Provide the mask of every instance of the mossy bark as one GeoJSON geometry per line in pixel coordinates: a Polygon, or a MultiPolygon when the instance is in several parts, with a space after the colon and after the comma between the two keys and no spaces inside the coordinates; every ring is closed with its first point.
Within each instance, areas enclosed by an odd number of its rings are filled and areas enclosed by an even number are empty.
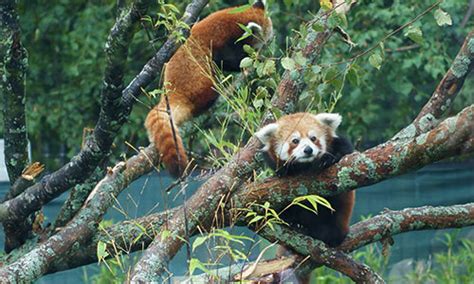
{"type": "Polygon", "coordinates": [[[0,5],[0,89],[3,99],[3,114],[5,149],[4,149],[6,165],[11,186],[21,174],[28,162],[27,143],[27,134],[25,114],[25,74],[28,66],[27,59],[27,52],[21,42],[21,34],[18,16],[15,9],[15,1],[3,1],[0,5]]]}

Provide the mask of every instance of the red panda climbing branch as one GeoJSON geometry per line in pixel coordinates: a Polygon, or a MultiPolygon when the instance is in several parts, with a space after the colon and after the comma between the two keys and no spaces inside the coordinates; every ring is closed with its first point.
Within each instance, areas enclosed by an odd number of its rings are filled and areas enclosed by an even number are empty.
{"type": "Polygon", "coordinates": [[[182,123],[208,110],[219,96],[213,88],[212,71],[212,60],[226,71],[238,71],[240,61],[246,56],[242,46],[246,43],[256,48],[272,36],[272,23],[265,13],[263,1],[257,1],[253,6],[242,11],[236,11],[235,7],[222,10],[213,13],[192,27],[190,36],[184,45],[179,48],[166,66],[164,76],[165,83],[164,87],[168,97],[171,119],[167,112],[167,105],[165,95],[160,101],[148,114],[145,124],[150,140],[156,147],[161,156],[161,160],[172,175],[176,177],[181,176],[187,167],[188,159],[178,129],[182,123]],[[246,25],[255,36],[236,42],[244,33],[238,24],[246,25]]]}

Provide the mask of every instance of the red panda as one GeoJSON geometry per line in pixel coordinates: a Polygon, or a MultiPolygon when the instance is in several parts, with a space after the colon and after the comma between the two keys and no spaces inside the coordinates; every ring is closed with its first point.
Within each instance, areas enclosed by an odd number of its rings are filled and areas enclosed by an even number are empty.
{"type": "MultiPolygon", "coordinates": [[[[328,113],[320,113],[315,115],[308,113],[296,113],[281,117],[274,123],[267,125],[254,134],[263,144],[262,151],[266,153],[267,159],[278,175],[291,175],[307,171],[319,171],[337,162],[345,155],[353,152],[353,146],[347,139],[337,136],[336,131],[342,120],[340,114],[328,113]]],[[[349,232],[349,226],[355,199],[355,191],[344,193],[326,198],[335,210],[334,212],[322,206],[318,207],[318,215],[298,206],[292,206],[283,212],[280,217],[293,228],[300,232],[320,240],[333,247],[338,246],[349,232]]]]}
{"type": "Polygon", "coordinates": [[[167,64],[164,73],[164,87],[167,93],[173,126],[171,127],[170,117],[167,112],[167,103],[164,95],[159,103],[148,113],[145,124],[151,144],[155,145],[165,166],[173,176],[178,177],[182,175],[188,165],[188,161],[178,129],[181,124],[202,113],[209,109],[218,97],[218,93],[213,88],[212,71],[212,60],[225,71],[238,71],[240,62],[246,56],[243,47],[245,43],[257,48],[272,36],[272,22],[266,15],[263,2],[258,1],[250,7],[241,11],[234,10],[238,7],[224,9],[211,14],[193,26],[189,37],[184,45],[180,47],[167,64]],[[244,25],[252,31],[252,35],[237,42],[245,32],[238,24],[244,25]]]}

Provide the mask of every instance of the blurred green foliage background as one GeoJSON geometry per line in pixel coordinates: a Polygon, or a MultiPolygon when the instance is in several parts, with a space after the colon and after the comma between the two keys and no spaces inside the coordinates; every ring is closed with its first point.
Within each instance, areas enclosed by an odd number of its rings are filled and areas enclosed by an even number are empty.
{"type": "MultiPolygon", "coordinates": [[[[20,1],[19,11],[24,43],[29,53],[29,70],[27,76],[27,111],[28,131],[35,160],[43,160],[44,155],[56,156],[61,151],[70,156],[79,150],[83,127],[93,127],[98,116],[102,77],[105,62],[103,49],[108,33],[114,22],[117,0],[54,0],[20,1]]],[[[469,6],[468,0],[445,0],[440,7],[452,17],[452,26],[438,26],[432,11],[413,25],[422,31],[422,39],[415,42],[402,31],[384,42],[383,61],[380,70],[373,67],[368,60],[371,53],[358,59],[349,78],[343,86],[341,97],[334,110],[341,113],[344,118],[342,130],[363,149],[384,141],[412,120],[431,94],[451,63],[468,31],[474,27],[474,16],[462,27],[461,23],[469,6]]],[[[325,75],[348,67],[344,64],[334,65],[335,62],[342,62],[371,47],[391,31],[408,22],[435,2],[430,0],[393,1],[389,0],[366,1],[359,1],[347,15],[347,23],[342,26],[357,45],[351,49],[336,34],[325,47],[320,64],[325,75]]],[[[267,7],[273,20],[276,38],[268,49],[276,64],[276,75],[284,71],[278,60],[289,53],[290,39],[295,36],[301,25],[310,20],[320,7],[317,0],[268,0],[267,7]]],[[[143,28],[135,37],[131,49],[126,79],[127,84],[166,39],[166,31],[161,28],[154,29],[143,23],[157,41],[154,45],[150,43],[143,28]]],[[[147,112],[153,102],[144,96],[136,104],[128,124],[124,125],[116,142],[116,152],[128,151],[125,141],[137,146],[148,145],[143,123],[147,112]]],[[[474,79],[470,76],[450,112],[455,113],[465,105],[473,103],[474,79]]],[[[202,16],[221,8],[245,3],[247,1],[233,1],[217,0],[208,5],[202,16]]],[[[327,96],[324,88],[309,84],[305,96],[327,96]]],[[[188,1],[168,0],[182,10],[188,1]]],[[[217,106],[213,113],[225,112],[227,108],[217,106]]],[[[156,5],[148,12],[152,16],[156,15],[156,5]]]]}

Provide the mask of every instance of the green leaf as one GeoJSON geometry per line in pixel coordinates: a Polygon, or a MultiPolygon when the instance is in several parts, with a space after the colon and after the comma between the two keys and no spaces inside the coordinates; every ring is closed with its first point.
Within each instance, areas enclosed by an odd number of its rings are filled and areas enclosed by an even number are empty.
{"type": "Polygon", "coordinates": [[[207,236],[199,236],[201,237],[197,237],[194,241],[192,245],[192,251],[195,251],[195,249],[203,244],[208,238],[207,236]]]}
{"type": "Polygon", "coordinates": [[[347,78],[349,81],[353,86],[358,86],[359,84],[359,75],[356,69],[357,68],[350,68],[347,73],[347,78]]]}
{"type": "Polygon", "coordinates": [[[420,44],[423,43],[423,35],[422,30],[418,27],[410,26],[406,32],[405,31],[405,36],[406,36],[416,43],[420,44]]]}
{"type": "Polygon", "coordinates": [[[252,6],[251,4],[247,4],[245,5],[239,6],[233,9],[228,12],[230,14],[235,14],[244,12],[251,8],[252,6]]]}
{"type": "Polygon", "coordinates": [[[450,25],[448,26],[452,25],[452,20],[450,15],[446,12],[439,8],[434,12],[434,17],[436,21],[439,26],[450,25]]]}
{"type": "Polygon", "coordinates": [[[244,31],[243,35],[235,41],[235,43],[239,42],[253,35],[253,30],[244,25],[239,23],[237,23],[240,28],[244,31]]]}
{"type": "Polygon", "coordinates": [[[246,44],[243,46],[243,50],[248,54],[251,55],[255,53],[255,51],[250,45],[246,44]]]}
{"type": "Polygon", "coordinates": [[[379,70],[380,70],[381,66],[383,60],[380,54],[378,53],[373,53],[369,58],[369,63],[375,68],[379,70]]]}
{"type": "Polygon", "coordinates": [[[321,23],[319,22],[317,22],[312,25],[312,29],[316,32],[323,32],[325,30],[325,26],[321,23]]]}
{"type": "Polygon", "coordinates": [[[267,76],[272,74],[276,72],[276,68],[275,63],[273,60],[268,60],[264,62],[262,73],[267,76]]]}
{"type": "Polygon", "coordinates": [[[211,271],[205,267],[205,266],[199,259],[193,258],[192,258],[189,265],[190,275],[193,275],[193,273],[196,269],[200,269],[202,271],[207,274],[211,274],[211,271]]]}
{"type": "Polygon", "coordinates": [[[110,254],[107,251],[107,244],[103,242],[99,241],[97,245],[97,257],[99,262],[104,260],[110,254]]]}
{"type": "Polygon", "coordinates": [[[253,61],[250,57],[246,57],[242,59],[240,63],[240,68],[248,68],[252,66],[253,62],[253,61]]]}
{"type": "Polygon", "coordinates": [[[322,70],[320,66],[318,65],[313,65],[311,68],[312,72],[315,74],[319,74],[321,71],[322,70]]]}
{"type": "Polygon", "coordinates": [[[285,57],[281,59],[281,63],[284,69],[289,70],[291,70],[290,71],[295,69],[295,61],[293,59],[288,57],[285,57]]]}
{"type": "Polygon", "coordinates": [[[306,59],[301,51],[298,51],[295,55],[295,61],[298,65],[303,66],[306,64],[306,59]]]}
{"type": "Polygon", "coordinates": [[[260,109],[263,106],[264,102],[262,99],[258,99],[253,101],[253,105],[256,109],[260,109]]]}
{"type": "Polygon", "coordinates": [[[259,221],[263,219],[265,217],[261,216],[255,216],[255,217],[251,219],[248,223],[249,225],[259,221]]]}

